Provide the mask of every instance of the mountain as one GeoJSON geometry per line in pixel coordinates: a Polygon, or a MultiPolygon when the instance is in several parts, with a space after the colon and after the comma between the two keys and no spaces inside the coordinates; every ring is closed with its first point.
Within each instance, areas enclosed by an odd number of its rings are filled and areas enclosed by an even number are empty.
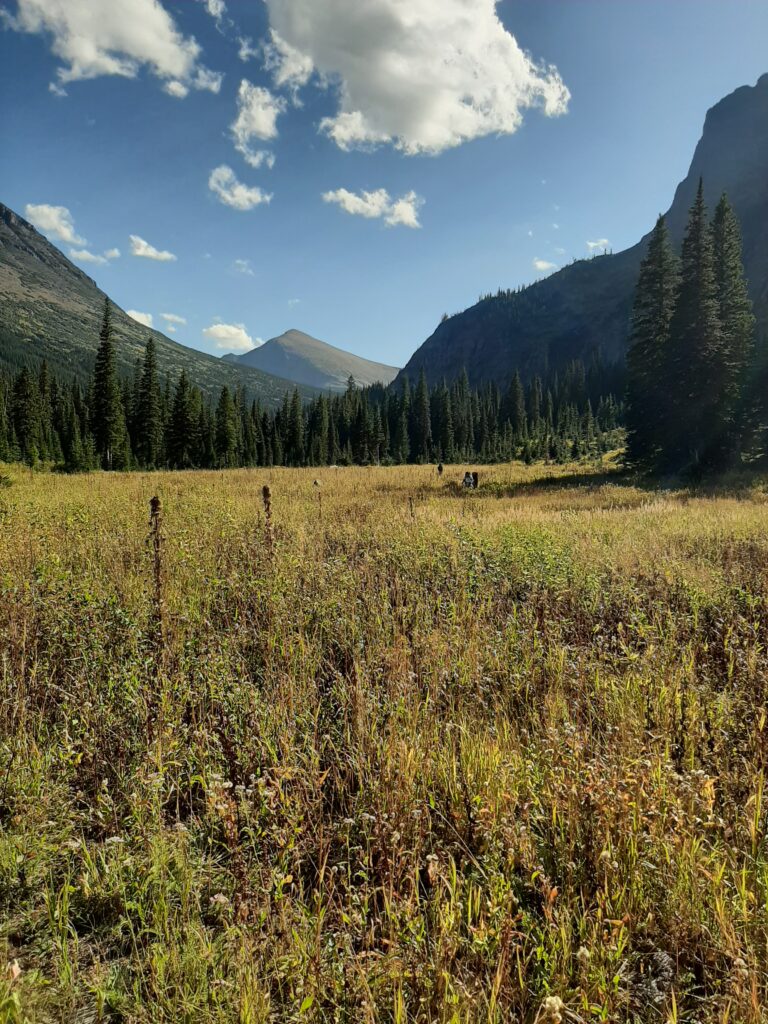
{"type": "Polygon", "coordinates": [[[357,384],[362,386],[377,383],[389,384],[399,372],[397,368],[368,360],[330,345],[300,331],[293,329],[240,356],[232,355],[225,356],[224,360],[235,361],[240,366],[254,367],[266,372],[289,379],[298,383],[325,390],[341,391],[346,388],[348,377],[353,376],[357,384]]]}
{"type": "MultiPolygon", "coordinates": [[[[36,364],[44,358],[55,375],[85,380],[91,373],[97,346],[105,296],[92,279],[74,265],[29,223],[6,206],[0,204],[0,368],[13,371],[27,363],[36,364]]],[[[113,319],[119,371],[123,374],[133,373],[137,358],[142,356],[148,335],[155,338],[160,375],[170,374],[173,384],[184,368],[192,382],[214,398],[222,387],[243,384],[250,396],[260,398],[265,405],[276,406],[294,385],[255,368],[233,365],[175,342],[160,332],[140,325],[115,305],[113,319]]],[[[301,388],[305,397],[312,397],[313,388],[301,388]]]]}
{"type": "MultiPolygon", "coordinates": [[[[554,370],[573,359],[581,359],[588,365],[598,354],[606,364],[623,360],[627,343],[629,321],[640,263],[648,241],[648,234],[636,246],[615,255],[603,255],[575,262],[529,287],[484,298],[474,306],[442,322],[411,358],[402,372],[414,382],[423,368],[430,382],[457,377],[465,367],[473,385],[487,380],[506,381],[518,368],[525,377],[554,370]]],[[[753,86],[741,87],[710,109],[686,179],[678,186],[667,219],[673,240],[679,247],[699,179],[703,177],[710,213],[725,190],[741,222],[744,246],[744,261],[761,337],[768,338],[768,73],[753,86]]]]}

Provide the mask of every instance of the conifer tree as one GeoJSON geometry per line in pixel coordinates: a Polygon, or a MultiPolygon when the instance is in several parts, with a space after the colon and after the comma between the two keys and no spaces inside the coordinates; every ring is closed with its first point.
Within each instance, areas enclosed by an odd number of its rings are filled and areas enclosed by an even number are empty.
{"type": "Polygon", "coordinates": [[[230,468],[236,465],[237,447],[237,434],[236,411],[235,405],[228,387],[224,386],[221,391],[215,414],[215,431],[217,464],[223,468],[230,468]]]}
{"type": "Polygon", "coordinates": [[[634,464],[649,467],[654,464],[666,433],[670,398],[667,387],[666,372],[671,323],[677,298],[679,281],[679,264],[671,246],[664,216],[659,216],[649,242],[647,253],[642,263],[635,296],[627,361],[627,421],[629,458],[634,464]]]}
{"type": "Polygon", "coordinates": [[[719,314],[722,332],[722,362],[723,375],[719,400],[722,404],[725,434],[721,448],[723,459],[733,456],[739,447],[741,434],[744,428],[744,411],[741,407],[741,400],[745,371],[752,356],[755,342],[755,322],[743,267],[741,233],[737,218],[725,194],[723,194],[716,209],[713,225],[715,268],[719,314]]]}
{"type": "Polygon", "coordinates": [[[703,183],[700,179],[695,200],[691,208],[682,250],[680,287],[670,327],[666,376],[671,388],[669,418],[665,424],[666,435],[664,461],[667,468],[700,467],[711,458],[714,446],[725,430],[722,404],[718,401],[719,381],[723,378],[722,335],[719,313],[712,232],[704,199],[703,183]]]}
{"type": "Polygon", "coordinates": [[[192,467],[194,454],[191,443],[194,433],[194,412],[191,388],[186,373],[182,370],[174,393],[168,430],[167,453],[169,463],[176,469],[185,469],[192,467]]]}
{"type": "MultiPolygon", "coordinates": [[[[302,405],[298,389],[294,387],[288,411],[286,455],[290,464],[294,466],[301,466],[304,460],[304,429],[302,405]]],[[[354,381],[351,376],[349,379],[352,383],[352,389],[354,389],[354,381]]]]}
{"type": "Polygon", "coordinates": [[[110,302],[106,298],[100,337],[100,343],[97,351],[93,383],[92,427],[98,456],[102,467],[107,470],[126,468],[129,461],[127,449],[127,432],[120,383],[117,375],[110,302]]]}
{"type": "Polygon", "coordinates": [[[420,463],[429,461],[432,441],[429,393],[424,369],[422,368],[414,399],[414,427],[413,450],[420,463]]]}
{"type": "Polygon", "coordinates": [[[13,410],[12,425],[16,438],[21,460],[32,466],[36,465],[41,458],[42,440],[42,432],[40,412],[40,400],[37,380],[28,368],[24,367],[16,377],[13,390],[13,410]]]}
{"type": "Polygon", "coordinates": [[[522,441],[526,433],[526,416],[525,395],[519,371],[516,370],[510,385],[508,401],[509,409],[508,408],[509,417],[516,441],[522,441]]]}
{"type": "Polygon", "coordinates": [[[409,428],[411,409],[411,398],[409,378],[404,375],[399,405],[399,412],[396,425],[394,441],[394,458],[401,463],[409,462],[410,450],[409,428]]]}
{"type": "Polygon", "coordinates": [[[147,468],[156,468],[160,463],[163,443],[162,401],[159,384],[156,355],[156,343],[150,335],[146,344],[144,359],[138,387],[137,430],[137,455],[142,465],[147,468]]]}
{"type": "Polygon", "coordinates": [[[436,395],[436,416],[437,422],[435,431],[439,457],[441,461],[449,462],[454,460],[455,440],[451,396],[447,383],[444,379],[436,395]]]}
{"type": "Polygon", "coordinates": [[[10,417],[9,413],[11,404],[8,384],[4,378],[0,375],[0,461],[9,461],[11,457],[10,435],[11,431],[10,417]]]}

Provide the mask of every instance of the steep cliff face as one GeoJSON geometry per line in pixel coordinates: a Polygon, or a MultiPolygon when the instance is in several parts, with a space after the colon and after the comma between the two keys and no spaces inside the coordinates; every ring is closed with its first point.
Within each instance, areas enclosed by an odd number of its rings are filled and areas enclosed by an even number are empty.
{"type": "MultiPolygon", "coordinates": [[[[0,368],[14,370],[27,363],[35,365],[45,358],[55,375],[85,379],[93,367],[105,297],[94,281],[73,264],[29,223],[8,207],[0,204],[0,368]]],[[[133,372],[136,360],[142,356],[148,336],[153,336],[157,344],[158,365],[162,374],[169,373],[173,382],[184,368],[192,381],[211,395],[216,395],[222,386],[243,383],[250,394],[271,405],[278,403],[293,384],[254,368],[234,365],[177,343],[160,332],[141,326],[116,306],[113,319],[119,368],[125,374],[133,372]]],[[[307,396],[314,393],[314,389],[303,389],[307,396]]]]}
{"type": "MultiPolygon", "coordinates": [[[[635,246],[620,253],[577,262],[546,279],[514,293],[504,293],[485,300],[442,323],[413,356],[402,372],[415,379],[423,368],[431,381],[457,376],[465,366],[473,384],[492,379],[504,381],[518,369],[526,376],[545,372],[578,357],[588,363],[598,352],[606,363],[621,360],[626,350],[629,319],[638,272],[648,235],[635,246]]],[[[745,265],[761,335],[768,335],[768,73],[753,86],[741,87],[709,110],[687,177],[678,187],[667,216],[674,243],[681,242],[688,214],[700,176],[704,179],[707,200],[712,210],[723,191],[727,192],[742,224],[745,265]]]]}

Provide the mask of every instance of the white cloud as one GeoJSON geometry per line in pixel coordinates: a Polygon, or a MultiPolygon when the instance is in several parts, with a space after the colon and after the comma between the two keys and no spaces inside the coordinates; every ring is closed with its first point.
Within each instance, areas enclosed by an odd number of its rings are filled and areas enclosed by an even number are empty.
{"type": "Polygon", "coordinates": [[[288,306],[292,308],[297,306],[301,303],[301,299],[297,298],[293,298],[288,300],[288,306]]]}
{"type": "Polygon", "coordinates": [[[295,93],[301,87],[307,84],[314,71],[314,65],[311,57],[282,39],[278,33],[271,31],[271,41],[264,46],[265,68],[272,73],[275,85],[280,88],[288,88],[295,93]]]}
{"type": "Polygon", "coordinates": [[[488,134],[511,134],[520,127],[525,109],[540,107],[548,117],[566,112],[570,95],[554,66],[535,63],[505,28],[497,14],[495,0],[309,0],[266,0],[272,32],[270,60],[275,82],[287,85],[305,83],[313,67],[323,82],[338,86],[337,114],[322,120],[320,127],[342,150],[390,142],[406,153],[435,153],[488,134]]]}
{"type": "Polygon", "coordinates": [[[226,12],[226,5],[223,0],[202,0],[208,13],[216,22],[217,28],[221,29],[226,12]]]}
{"type": "Polygon", "coordinates": [[[373,192],[363,192],[359,195],[342,188],[333,191],[329,191],[323,194],[322,199],[328,203],[335,203],[348,213],[369,218],[383,217],[391,202],[388,192],[384,189],[380,189],[373,192]]]}
{"type": "Polygon", "coordinates": [[[417,228],[421,226],[418,219],[418,209],[425,202],[412,191],[398,199],[394,200],[384,222],[391,226],[401,225],[412,228],[417,228]]]}
{"type": "Polygon", "coordinates": [[[25,209],[25,216],[31,223],[43,233],[56,239],[74,245],[86,245],[86,240],[75,233],[73,217],[68,208],[61,206],[53,206],[46,204],[26,204],[25,209]]]}
{"type": "Polygon", "coordinates": [[[159,250],[143,239],[135,235],[130,235],[131,253],[134,256],[164,262],[177,260],[177,256],[166,250],[159,250]]]}
{"type": "Polygon", "coordinates": [[[214,340],[216,349],[240,353],[248,351],[255,347],[257,342],[251,338],[243,324],[215,323],[203,330],[204,335],[214,340]]]}
{"type": "Polygon", "coordinates": [[[120,257],[120,251],[116,247],[105,251],[102,255],[94,253],[86,249],[69,249],[69,257],[80,262],[99,264],[105,264],[120,257]]]}
{"type": "Polygon", "coordinates": [[[566,252],[565,248],[561,247],[555,247],[554,251],[557,255],[562,256],[566,254],[566,252]]]}
{"type": "Polygon", "coordinates": [[[552,223],[552,228],[555,230],[559,230],[560,226],[559,223],[555,223],[552,223]]]}
{"type": "Polygon", "coordinates": [[[69,257],[80,262],[99,264],[104,264],[108,262],[106,257],[93,253],[86,249],[69,249],[69,257]]]}
{"type": "Polygon", "coordinates": [[[325,202],[337,204],[347,213],[371,219],[382,218],[387,225],[392,226],[400,225],[416,229],[421,226],[418,219],[418,211],[424,201],[413,191],[393,200],[385,188],[369,192],[363,191],[359,195],[341,187],[334,191],[325,192],[322,197],[325,202]]]}
{"type": "Polygon", "coordinates": [[[250,260],[246,259],[234,259],[233,266],[236,272],[249,276],[255,276],[250,260]]]}
{"type": "Polygon", "coordinates": [[[271,152],[252,147],[252,139],[266,141],[277,137],[277,118],[286,108],[286,100],[273,94],[266,88],[255,86],[244,78],[239,85],[237,101],[238,114],[235,120],[230,127],[236,148],[250,165],[257,168],[265,164],[271,167],[275,161],[271,152]]]}
{"type": "Polygon", "coordinates": [[[215,72],[201,66],[196,72],[192,81],[194,88],[216,94],[220,92],[222,82],[224,77],[223,73],[215,72]]]}
{"type": "Polygon", "coordinates": [[[52,84],[52,90],[61,96],[67,83],[109,75],[135,78],[143,67],[165,82],[170,95],[181,96],[182,90],[191,88],[217,90],[206,69],[199,64],[200,48],[194,38],[182,35],[166,8],[157,0],[72,0],[19,0],[16,17],[6,16],[6,24],[20,32],[50,35],[52,52],[63,63],[57,70],[57,82],[52,84]]]}
{"type": "Polygon", "coordinates": [[[170,80],[163,87],[165,92],[172,97],[181,99],[186,98],[189,92],[189,88],[185,84],[178,80],[170,80]]]}
{"type": "Polygon", "coordinates": [[[161,316],[168,324],[186,325],[187,321],[186,318],[176,314],[170,313],[162,313],[161,316]]]}
{"type": "Polygon", "coordinates": [[[153,318],[152,314],[131,310],[126,310],[127,315],[139,323],[147,327],[152,328],[153,326],[153,318]]]}
{"type": "Polygon", "coordinates": [[[272,195],[264,192],[257,186],[249,187],[239,181],[231,168],[226,165],[221,165],[211,172],[208,183],[209,189],[215,193],[222,203],[238,210],[245,211],[250,210],[261,204],[267,204],[272,200],[272,195]]]}
{"type": "Polygon", "coordinates": [[[527,234],[529,238],[533,238],[534,237],[534,233],[533,230],[528,230],[527,234]]]}
{"type": "Polygon", "coordinates": [[[546,273],[557,269],[557,264],[537,257],[533,261],[533,268],[540,273],[546,273]]]}
{"type": "Polygon", "coordinates": [[[610,247],[609,239],[603,238],[592,241],[587,241],[586,245],[591,252],[606,249],[610,247]]]}
{"type": "Polygon", "coordinates": [[[246,62],[253,57],[257,56],[262,52],[260,46],[254,46],[250,37],[238,37],[237,41],[239,45],[238,56],[241,61],[246,62]]]}

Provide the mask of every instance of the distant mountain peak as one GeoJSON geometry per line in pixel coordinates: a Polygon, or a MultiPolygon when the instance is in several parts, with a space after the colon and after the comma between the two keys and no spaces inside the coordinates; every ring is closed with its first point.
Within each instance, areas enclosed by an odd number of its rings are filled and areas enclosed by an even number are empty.
{"type": "Polygon", "coordinates": [[[340,391],[344,389],[350,376],[361,386],[377,383],[389,384],[399,371],[396,367],[371,361],[320,340],[297,328],[292,328],[240,356],[227,356],[226,359],[284,377],[297,383],[325,390],[340,391]]]}

